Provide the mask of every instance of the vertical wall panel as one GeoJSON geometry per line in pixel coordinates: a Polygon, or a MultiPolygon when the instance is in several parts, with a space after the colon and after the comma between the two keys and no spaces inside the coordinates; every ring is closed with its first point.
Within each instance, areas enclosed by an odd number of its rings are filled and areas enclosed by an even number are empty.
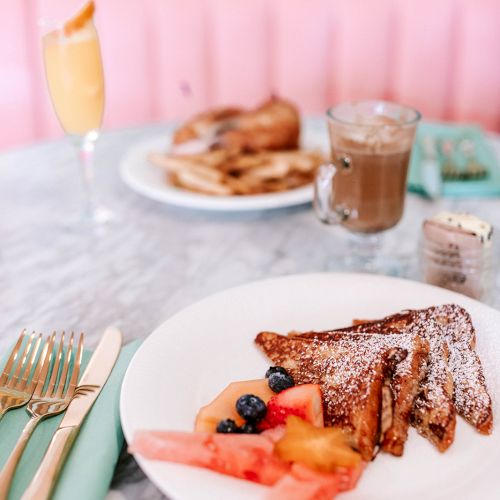
{"type": "Polygon", "coordinates": [[[329,98],[331,102],[367,98],[384,98],[388,97],[392,48],[393,22],[392,0],[338,0],[331,3],[333,14],[329,52],[329,98]]]}
{"type": "Polygon", "coordinates": [[[48,27],[40,28],[39,23],[46,19],[57,19],[61,16],[67,16],[74,11],[75,5],[72,5],[73,9],[69,10],[70,2],[62,4],[65,10],[61,10],[61,4],[54,0],[49,1],[45,0],[28,0],[28,3],[31,7],[29,14],[30,49],[32,65],[31,69],[34,86],[34,93],[36,101],[36,110],[38,118],[38,128],[37,133],[42,138],[53,138],[62,137],[64,133],[58,121],[52,106],[45,77],[41,38],[44,33],[49,29],[48,27]]]}
{"type": "Polygon", "coordinates": [[[135,0],[102,0],[96,2],[96,23],[100,37],[106,83],[105,126],[119,127],[151,121],[152,109],[151,80],[152,82],[151,62],[146,9],[149,2],[139,2],[135,0]]]}
{"type": "Polygon", "coordinates": [[[211,4],[210,23],[210,41],[209,46],[211,50],[210,60],[212,100],[214,104],[219,105],[243,103],[248,106],[253,106],[270,95],[270,77],[271,61],[268,8],[271,4],[266,0],[241,0],[230,2],[226,0],[213,0],[211,4]]]}
{"type": "Polygon", "coordinates": [[[303,111],[309,113],[322,113],[326,107],[327,97],[327,74],[328,70],[327,57],[328,33],[329,26],[328,3],[324,0],[275,0],[272,4],[274,8],[272,13],[273,33],[273,54],[272,81],[271,86],[273,91],[298,103],[303,111]]]}
{"type": "Polygon", "coordinates": [[[0,46],[0,148],[16,146],[31,141],[35,138],[35,126],[34,103],[32,92],[32,84],[30,75],[32,66],[29,56],[26,3],[20,1],[0,0],[0,12],[4,13],[0,18],[0,33],[2,33],[2,42],[0,46]]]}
{"type": "Polygon", "coordinates": [[[395,100],[405,104],[414,106],[421,111],[424,117],[436,119],[442,119],[447,117],[450,103],[451,71],[453,67],[453,42],[454,28],[456,21],[455,10],[456,0],[408,0],[404,2],[397,2],[397,38],[392,85],[392,94],[395,100]]]}
{"type": "Polygon", "coordinates": [[[207,46],[206,3],[198,0],[150,0],[151,6],[150,16],[152,53],[154,58],[152,66],[154,77],[153,85],[154,97],[153,117],[157,120],[185,118],[206,108],[209,94],[208,65],[209,50],[207,46]]]}
{"type": "Polygon", "coordinates": [[[465,121],[475,121],[481,123],[488,128],[496,130],[500,129],[500,2],[496,0],[461,0],[460,5],[457,39],[457,46],[456,69],[453,79],[454,84],[452,118],[465,121]]]}
{"type": "MultiPolygon", "coordinates": [[[[216,104],[254,105],[272,91],[296,101],[305,113],[322,113],[327,106],[338,100],[374,97],[390,98],[416,106],[428,117],[475,121],[495,130],[500,130],[500,2],[496,0],[98,0],[96,17],[102,43],[106,77],[106,103],[105,126],[114,127],[185,117],[216,104]]],[[[43,68],[38,20],[49,7],[66,16],[75,11],[81,0],[0,0],[0,27],[5,43],[0,46],[0,148],[21,144],[37,138],[61,136],[62,132],[50,103],[43,68]]]]}

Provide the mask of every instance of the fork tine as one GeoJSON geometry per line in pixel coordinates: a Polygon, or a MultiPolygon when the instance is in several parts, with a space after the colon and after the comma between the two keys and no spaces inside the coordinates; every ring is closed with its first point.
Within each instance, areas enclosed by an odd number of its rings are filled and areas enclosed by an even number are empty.
{"type": "Polygon", "coordinates": [[[16,390],[23,391],[27,384],[29,378],[37,355],[42,341],[43,335],[40,333],[30,354],[29,359],[24,365],[21,376],[15,388],[16,390]]]}
{"type": "Polygon", "coordinates": [[[47,377],[48,370],[49,370],[53,354],[53,349],[55,338],[55,332],[54,331],[50,337],[47,340],[43,351],[40,357],[36,370],[32,379],[31,385],[32,389],[34,387],[33,393],[33,397],[37,398],[41,397],[41,392],[45,384],[47,377]]]}
{"type": "Polygon", "coordinates": [[[74,395],[78,381],[81,364],[82,355],[83,351],[84,335],[85,334],[81,333],[79,339],[78,350],[75,359],[72,373],[71,377],[65,397],[71,399],[74,395]]]}
{"type": "Polygon", "coordinates": [[[62,351],[64,343],[64,337],[65,333],[63,330],[61,338],[54,363],[50,380],[44,395],[48,395],[52,394],[53,390],[54,390],[55,384],[59,370],[60,363],[62,355],[62,351]]]}
{"type": "Polygon", "coordinates": [[[23,330],[20,335],[18,340],[11,353],[3,370],[3,372],[0,378],[0,386],[6,385],[9,376],[13,366],[16,360],[26,332],[26,330],[23,330]]]}
{"type": "Polygon", "coordinates": [[[68,374],[69,364],[70,366],[73,350],[74,336],[74,332],[72,332],[70,338],[65,361],[64,361],[61,375],[58,386],[55,388],[53,393],[51,397],[62,398],[63,391],[66,385],[66,381],[68,374]]]}
{"type": "Polygon", "coordinates": [[[27,356],[31,348],[35,335],[34,331],[30,336],[27,344],[26,345],[22,355],[16,367],[15,373],[11,378],[6,387],[13,389],[17,384],[21,370],[21,369],[26,361],[27,356]]]}

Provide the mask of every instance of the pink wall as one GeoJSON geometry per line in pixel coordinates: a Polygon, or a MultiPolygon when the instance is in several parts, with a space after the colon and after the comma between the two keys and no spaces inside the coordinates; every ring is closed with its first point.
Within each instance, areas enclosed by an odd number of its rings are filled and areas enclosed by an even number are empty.
{"type": "MultiPolygon", "coordinates": [[[[232,104],[254,105],[273,92],[295,100],[305,113],[320,113],[330,104],[338,100],[372,97],[391,99],[418,107],[429,118],[478,122],[490,129],[500,131],[500,0],[96,0],[98,28],[100,32],[106,76],[107,93],[105,127],[114,127],[183,118],[209,105],[232,104]]],[[[61,135],[47,95],[41,62],[37,22],[45,0],[0,0],[0,31],[3,41],[0,45],[0,149],[61,135]]],[[[62,4],[65,0],[49,0],[62,4]]]]}

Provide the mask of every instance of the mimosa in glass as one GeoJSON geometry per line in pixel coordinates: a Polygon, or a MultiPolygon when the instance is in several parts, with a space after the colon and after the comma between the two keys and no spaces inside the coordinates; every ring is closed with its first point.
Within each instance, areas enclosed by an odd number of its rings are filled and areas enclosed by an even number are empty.
{"type": "Polygon", "coordinates": [[[99,134],[104,110],[104,76],[98,36],[93,22],[94,4],[91,0],[81,9],[79,13],[61,26],[51,30],[43,36],[42,42],[46,76],[49,91],[56,114],[63,129],[71,138],[77,147],[86,190],[86,204],[84,216],[84,222],[92,225],[105,223],[112,219],[112,214],[96,202],[93,185],[94,181],[93,160],[95,144],[99,134]]]}

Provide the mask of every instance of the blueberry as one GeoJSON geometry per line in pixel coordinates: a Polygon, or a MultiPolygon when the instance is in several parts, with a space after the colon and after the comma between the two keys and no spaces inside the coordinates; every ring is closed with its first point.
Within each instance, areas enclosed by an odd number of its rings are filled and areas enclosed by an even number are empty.
{"type": "Polygon", "coordinates": [[[286,389],[293,387],[295,383],[291,375],[287,374],[289,373],[284,374],[280,372],[275,372],[270,375],[268,382],[268,384],[272,391],[278,393],[286,389]]]}
{"type": "Polygon", "coordinates": [[[267,410],[266,405],[262,399],[257,396],[250,394],[245,394],[238,399],[236,403],[236,409],[239,415],[243,418],[248,422],[254,422],[259,421],[263,419],[265,415],[267,410]]]}
{"type": "Polygon", "coordinates": [[[258,432],[256,427],[255,424],[256,423],[247,422],[240,427],[240,432],[246,434],[254,434],[258,432]]]}
{"type": "Polygon", "coordinates": [[[281,373],[287,375],[288,375],[288,373],[286,369],[282,367],[278,366],[272,366],[266,371],[265,378],[269,378],[273,373],[281,373]]]}
{"type": "Polygon", "coordinates": [[[218,424],[216,428],[216,432],[219,433],[236,433],[240,432],[240,430],[233,419],[226,419],[225,420],[221,420],[218,424]]]}

